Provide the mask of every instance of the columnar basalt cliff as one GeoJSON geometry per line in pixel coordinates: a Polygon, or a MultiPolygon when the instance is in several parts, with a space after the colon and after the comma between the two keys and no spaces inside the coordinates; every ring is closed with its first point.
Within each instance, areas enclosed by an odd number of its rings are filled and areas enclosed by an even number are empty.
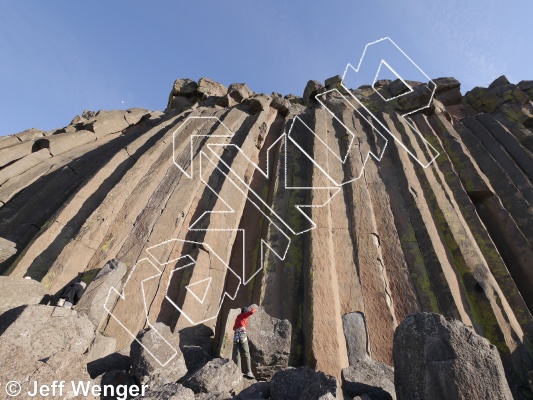
{"type": "Polygon", "coordinates": [[[430,103],[423,85],[412,81],[410,93],[400,81],[378,81],[374,87],[362,86],[347,93],[338,76],[323,84],[310,80],[302,97],[255,94],[243,83],[227,87],[208,79],[175,81],[165,112],[142,110],[84,112],[64,128],[49,132],[32,129],[0,139],[0,270],[3,275],[40,281],[53,296],[74,279],[91,282],[108,261],[114,258],[128,269],[107,299],[91,298],[100,307],[89,315],[104,336],[115,338],[117,351],[128,347],[149,322],[169,325],[182,344],[215,355],[223,342],[229,310],[255,303],[274,318],[291,322],[289,366],[310,366],[341,380],[341,371],[352,364],[342,317],[350,313],[363,312],[368,336],[368,355],[380,365],[393,366],[394,329],[412,312],[433,312],[461,321],[496,346],[514,398],[528,396],[527,372],[533,369],[533,80],[512,84],[501,76],[487,88],[476,88],[461,96],[460,83],[452,78],[435,78],[436,92],[429,108],[401,117],[430,103]]]}

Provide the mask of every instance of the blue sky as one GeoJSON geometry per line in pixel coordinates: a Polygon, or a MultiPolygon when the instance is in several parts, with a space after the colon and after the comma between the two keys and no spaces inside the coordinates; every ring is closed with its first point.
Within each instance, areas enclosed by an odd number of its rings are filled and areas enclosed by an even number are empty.
{"type": "Polygon", "coordinates": [[[389,35],[430,77],[453,76],[461,81],[463,92],[477,85],[486,86],[499,75],[506,74],[511,81],[533,79],[530,20],[533,10],[533,1],[459,0],[435,1],[420,0],[334,1],[247,1],[111,0],[74,1],[54,0],[0,0],[0,135],[15,133],[31,127],[48,130],[64,126],[85,109],[95,110],[139,107],[164,110],[173,79],[187,77],[197,80],[203,75],[228,85],[234,82],[246,82],[253,91],[301,94],[308,79],[321,80],[342,73],[347,63],[357,64],[366,43],[389,35]]]}

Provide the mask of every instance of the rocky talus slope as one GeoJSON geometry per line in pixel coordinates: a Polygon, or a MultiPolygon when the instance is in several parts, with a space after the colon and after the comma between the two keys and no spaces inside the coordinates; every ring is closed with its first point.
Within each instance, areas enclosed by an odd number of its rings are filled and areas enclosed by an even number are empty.
{"type": "MultiPolygon", "coordinates": [[[[225,86],[203,77],[199,82],[181,78],[174,83],[165,112],[142,110],[84,112],[65,127],[48,133],[35,129],[0,138],[0,273],[28,289],[37,282],[21,281],[26,275],[41,283],[34,296],[18,298],[24,290],[7,292],[0,306],[0,331],[10,340],[32,319],[45,325],[56,316],[73,320],[83,340],[76,349],[74,339],[48,344],[46,356],[33,348],[21,350],[33,372],[35,363],[53,363],[56,354],[69,354],[77,368],[89,363],[93,379],[107,371],[109,381],[136,379],[158,385],[161,398],[172,392],[207,399],[209,393],[235,394],[244,389],[239,372],[216,356],[228,357],[228,334],[236,308],[255,303],[262,311],[255,333],[270,338],[266,343],[251,343],[256,375],[270,382],[268,391],[275,400],[291,380],[302,384],[292,389],[311,398],[340,396],[334,389],[315,389],[342,386],[346,398],[465,398],[493,393],[503,398],[532,398],[527,376],[533,367],[533,80],[512,84],[501,76],[487,88],[475,88],[462,96],[459,82],[452,78],[435,78],[436,92],[429,108],[415,112],[431,102],[428,86],[412,81],[409,93],[400,81],[378,81],[376,85],[347,90],[336,76],[323,84],[310,80],[302,97],[256,94],[243,84],[225,86]],[[138,334],[152,343],[160,339],[144,329],[159,326],[182,353],[170,373],[158,370],[132,342],[138,334]],[[79,278],[90,284],[75,315],[64,315],[37,303],[54,302],[64,285],[79,278]],[[490,370],[476,387],[460,388],[477,368],[490,370]],[[444,365],[455,371],[470,364],[470,375],[443,376],[444,365]],[[233,387],[210,387],[220,370],[233,387]],[[483,360],[477,359],[468,343],[483,347],[483,360]],[[429,389],[440,385],[448,391],[440,397],[429,389]],[[397,326],[414,329],[408,341],[397,326]],[[357,384],[378,375],[378,382],[357,384]],[[427,380],[412,378],[426,372],[427,380]],[[413,385],[398,386],[399,380],[413,385]]],[[[260,382],[247,389],[253,398],[266,398],[260,382]]],[[[160,346],[162,359],[170,355],[160,346]]],[[[14,352],[5,342],[3,352],[14,352]]],[[[22,348],[28,344],[12,339],[22,348]]],[[[4,281],[6,289],[16,284],[4,281]]]]}

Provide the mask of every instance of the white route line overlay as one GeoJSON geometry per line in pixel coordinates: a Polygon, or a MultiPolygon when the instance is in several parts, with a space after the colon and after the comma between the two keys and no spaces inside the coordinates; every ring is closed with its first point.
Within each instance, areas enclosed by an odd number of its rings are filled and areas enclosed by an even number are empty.
{"type": "MultiPolygon", "coordinates": [[[[428,141],[422,135],[406,117],[406,116],[430,107],[436,91],[436,84],[393,40],[388,37],[384,37],[366,45],[359,61],[357,68],[348,63],[343,74],[341,84],[347,93],[376,120],[387,133],[391,135],[400,146],[424,168],[427,168],[440,154],[436,148],[428,141]],[[345,78],[350,69],[357,73],[359,72],[366,53],[370,47],[383,42],[388,42],[393,45],[395,49],[401,53],[411,64],[417,70],[433,85],[431,89],[426,83],[425,85],[431,92],[430,98],[427,104],[419,108],[401,115],[401,117],[409,126],[432,151],[434,155],[427,163],[423,162],[404,145],[400,138],[393,134],[393,132],[374,115],[345,85],[345,78]]],[[[386,61],[382,59],[372,85],[373,90],[385,101],[390,101],[414,91],[405,81],[386,61]],[[384,64],[401,80],[404,85],[409,88],[408,92],[386,99],[378,92],[374,86],[381,67],[384,64]]]]}
{"type": "Polygon", "coordinates": [[[187,285],[186,288],[202,305],[204,301],[208,291],[210,285],[212,280],[212,276],[207,278],[203,279],[194,283],[187,285]],[[190,288],[202,283],[208,281],[201,299],[197,296],[197,294],[190,288]]]}
{"type": "Polygon", "coordinates": [[[147,258],[143,258],[136,263],[128,277],[123,287],[122,293],[119,293],[114,287],[110,288],[108,295],[104,304],[104,308],[115,321],[126,330],[127,333],[131,335],[138,344],[142,347],[164,368],[177,354],[177,351],[154,327],[150,322],[148,318],[148,308],[146,303],[146,299],[144,291],[144,283],[148,280],[161,275],[161,271],[147,258]],[[128,282],[138,265],[143,262],[149,262],[153,268],[159,272],[152,277],[147,278],[141,281],[142,298],[143,300],[147,323],[146,323],[158,336],[166,345],[172,349],[172,354],[168,359],[161,361],[150,349],[137,339],[137,334],[132,333],[112,312],[108,307],[108,304],[113,293],[117,295],[118,297],[124,301],[126,300],[125,292],[128,282]]]}
{"type": "MultiPolygon", "coordinates": [[[[355,138],[353,132],[344,125],[319,97],[335,91],[346,100],[346,98],[336,89],[315,95],[316,100],[350,133],[351,139],[344,159],[340,158],[322,139],[297,116],[293,119],[288,132],[281,135],[267,150],[266,172],[255,163],[236,145],[211,143],[206,146],[217,161],[222,163],[228,170],[228,174],[221,170],[203,150],[200,151],[200,180],[228,207],[227,211],[206,211],[190,225],[189,231],[222,231],[241,232],[243,240],[242,278],[212,250],[209,244],[176,239],[166,240],[145,250],[161,266],[187,258],[192,262],[173,270],[169,276],[165,293],[165,297],[191,324],[195,325],[218,317],[225,297],[234,300],[241,284],[246,285],[264,268],[266,247],[281,260],[285,260],[291,241],[290,237],[284,232],[262,208],[263,207],[278,219],[289,231],[292,235],[299,235],[316,228],[316,224],[303,211],[303,207],[324,207],[340,192],[343,185],[355,181],[361,177],[370,154],[377,161],[381,160],[388,141],[371,123],[371,127],[386,141],[380,155],[369,152],[364,159],[360,175],[345,182],[337,182],[290,136],[295,122],[300,122],[342,163],[346,162],[351,147],[355,138]],[[194,321],[168,296],[168,288],[174,272],[194,265],[196,262],[189,254],[161,263],[151,251],[155,248],[173,242],[200,244],[206,248],[238,279],[239,283],[233,296],[225,291],[215,315],[200,321],[194,321]],[[235,212],[227,202],[214,191],[202,177],[202,162],[204,158],[209,162],[233,184],[237,190],[246,195],[248,200],[259,210],[287,241],[284,253],[280,254],[261,238],[261,267],[249,278],[245,280],[245,231],[241,229],[197,229],[193,227],[208,213],[231,213],[235,212]],[[288,190],[292,189],[331,190],[330,198],[321,205],[294,205],[311,224],[311,228],[296,233],[285,220],[273,210],[213,149],[218,146],[233,147],[266,178],[269,178],[270,150],[280,142],[285,151],[284,189],[288,190]],[[287,185],[287,139],[296,146],[334,185],[321,187],[295,187],[287,185]],[[228,176],[231,173],[246,189],[247,193],[228,176]],[[256,204],[249,196],[250,191],[262,204],[256,204]]],[[[357,68],[347,63],[341,84],[348,94],[376,120],[422,167],[427,168],[440,154],[418,131],[405,117],[430,106],[437,86],[388,36],[366,45],[357,68]],[[386,40],[395,46],[433,85],[432,93],[427,105],[416,110],[400,115],[411,128],[436,154],[426,165],[421,161],[366,107],[362,104],[344,84],[344,79],[350,68],[358,73],[367,50],[371,46],[386,40]]],[[[144,286],[147,281],[161,277],[163,273],[149,258],[140,259],[131,271],[120,294],[113,286],[109,292],[103,308],[164,368],[176,355],[177,351],[151,324],[148,317],[149,311],[146,301],[144,286]],[[144,345],[136,337],[113,313],[108,307],[111,294],[116,294],[118,299],[126,300],[125,289],[136,268],[142,262],[148,262],[158,273],[140,282],[145,312],[146,324],[173,350],[173,354],[165,360],[161,361],[144,345]]],[[[193,138],[201,136],[231,138],[235,134],[216,116],[189,116],[173,131],[173,153],[174,163],[186,177],[193,180],[194,168],[193,138]],[[225,135],[203,135],[193,134],[190,138],[190,174],[176,162],[175,145],[176,134],[190,119],[214,119],[229,133],[225,135]]],[[[185,286],[188,292],[201,304],[203,304],[212,280],[212,276],[185,286]],[[207,281],[207,286],[201,299],[189,288],[207,281]]],[[[410,92],[414,91],[395,70],[383,59],[376,73],[373,84],[374,91],[385,101],[389,101],[405,94],[403,93],[388,100],[383,97],[374,87],[381,68],[384,63],[406,86],[410,92]]],[[[352,104],[353,109],[362,115],[352,104]]]]}

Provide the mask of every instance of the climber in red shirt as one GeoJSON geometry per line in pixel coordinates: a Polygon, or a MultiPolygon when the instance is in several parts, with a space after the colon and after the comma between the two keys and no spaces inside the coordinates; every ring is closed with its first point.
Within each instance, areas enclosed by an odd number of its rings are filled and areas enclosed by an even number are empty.
{"type": "Polygon", "coordinates": [[[236,359],[239,370],[241,370],[241,358],[244,358],[246,365],[246,371],[244,375],[248,378],[253,379],[255,378],[252,372],[251,365],[251,360],[246,330],[246,326],[248,322],[249,317],[253,315],[256,309],[251,307],[246,307],[241,309],[241,313],[237,317],[233,326],[234,334],[234,340],[233,353],[232,357],[234,361],[236,359]]]}

